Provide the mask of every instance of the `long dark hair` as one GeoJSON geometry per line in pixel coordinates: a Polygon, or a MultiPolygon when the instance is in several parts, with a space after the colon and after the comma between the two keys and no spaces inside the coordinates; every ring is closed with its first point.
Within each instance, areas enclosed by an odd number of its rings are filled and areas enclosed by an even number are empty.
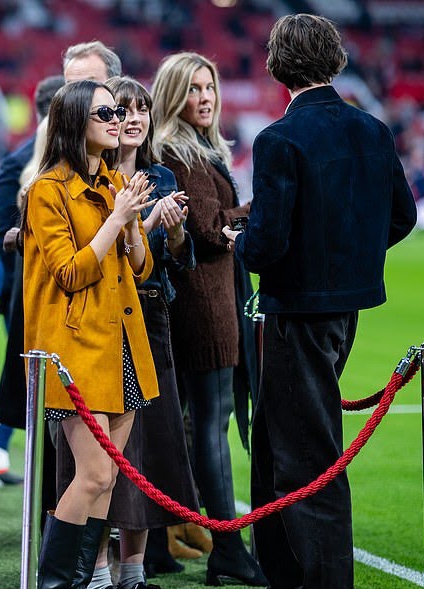
{"type": "MultiPolygon", "coordinates": [[[[152,104],[152,99],[149,93],[143,85],[133,78],[126,76],[122,77],[116,76],[107,80],[106,84],[112,92],[115,98],[117,105],[128,108],[134,99],[138,110],[144,107],[148,108],[150,115],[150,122],[147,136],[142,145],[137,148],[136,159],[136,170],[143,168],[147,168],[154,163],[159,163],[159,159],[155,154],[153,150],[152,144],[154,132],[154,126],[151,114],[152,104]]],[[[105,161],[109,167],[119,167],[119,154],[118,150],[105,152],[105,161]]]]}
{"type": "MultiPolygon", "coordinates": [[[[91,184],[86,148],[85,136],[94,93],[97,88],[104,88],[113,96],[111,90],[103,84],[90,80],[84,80],[67,83],[58,90],[51,101],[48,118],[46,146],[40,164],[37,176],[50,171],[60,163],[67,164],[69,168],[69,176],[62,181],[68,181],[76,172],[87,184],[91,184]]],[[[23,196],[21,216],[21,229],[25,229],[26,225],[28,204],[28,190],[23,196]]]]}
{"type": "Polygon", "coordinates": [[[105,85],[91,80],[83,80],[69,83],[62,87],[55,95],[50,105],[46,147],[40,165],[39,174],[49,171],[60,162],[66,162],[69,166],[71,171],[77,173],[87,184],[91,183],[89,173],[85,137],[94,93],[97,88],[104,88],[113,96],[112,90],[105,85]]]}

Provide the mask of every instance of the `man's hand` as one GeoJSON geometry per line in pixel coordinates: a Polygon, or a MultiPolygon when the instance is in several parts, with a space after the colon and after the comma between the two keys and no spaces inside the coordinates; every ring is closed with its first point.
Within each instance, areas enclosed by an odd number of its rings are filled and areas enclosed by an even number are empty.
{"type": "Polygon", "coordinates": [[[227,245],[227,250],[230,251],[234,251],[235,243],[236,236],[237,237],[243,231],[236,231],[232,230],[228,225],[222,229],[222,233],[226,236],[229,241],[227,245]]]}

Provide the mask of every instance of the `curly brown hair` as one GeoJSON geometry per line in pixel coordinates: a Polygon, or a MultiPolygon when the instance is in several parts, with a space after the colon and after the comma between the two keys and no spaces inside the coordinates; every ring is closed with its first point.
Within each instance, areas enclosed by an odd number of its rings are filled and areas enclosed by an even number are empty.
{"type": "Polygon", "coordinates": [[[296,14],[282,17],[276,22],[271,31],[268,46],[267,70],[273,78],[282,83],[290,90],[305,88],[315,84],[329,84],[333,78],[343,70],[347,63],[347,52],[341,44],[341,36],[333,23],[324,17],[308,14],[296,14]]]}

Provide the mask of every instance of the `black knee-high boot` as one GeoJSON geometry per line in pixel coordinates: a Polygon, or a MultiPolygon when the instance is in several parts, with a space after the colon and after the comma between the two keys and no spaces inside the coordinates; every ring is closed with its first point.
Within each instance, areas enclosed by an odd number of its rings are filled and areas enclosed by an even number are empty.
{"type": "Polygon", "coordinates": [[[39,559],[38,585],[38,589],[70,589],[74,578],[85,525],[78,525],[62,521],[49,513],[46,519],[39,559]]]}
{"type": "Polygon", "coordinates": [[[104,519],[100,519],[89,517],[87,521],[83,535],[77,562],[76,571],[71,587],[74,589],[86,589],[92,578],[97,558],[98,552],[106,522],[104,519]]]}

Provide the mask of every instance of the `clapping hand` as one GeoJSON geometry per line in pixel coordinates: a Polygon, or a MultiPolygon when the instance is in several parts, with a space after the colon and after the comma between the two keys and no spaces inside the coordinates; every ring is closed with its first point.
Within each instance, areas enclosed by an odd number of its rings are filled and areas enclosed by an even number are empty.
{"type": "Polygon", "coordinates": [[[109,185],[110,192],[114,198],[115,202],[114,214],[120,217],[123,221],[123,225],[133,222],[136,218],[140,211],[155,204],[157,199],[149,200],[149,195],[154,189],[156,185],[153,183],[149,185],[147,173],[137,172],[129,181],[123,175],[123,187],[118,193],[112,184],[109,185]]]}
{"type": "Polygon", "coordinates": [[[188,214],[188,207],[186,205],[181,209],[177,202],[183,203],[187,201],[189,198],[181,193],[172,193],[163,199],[162,198],[161,219],[165,230],[166,230],[169,240],[175,240],[184,236],[183,230],[183,226],[188,214]]]}

